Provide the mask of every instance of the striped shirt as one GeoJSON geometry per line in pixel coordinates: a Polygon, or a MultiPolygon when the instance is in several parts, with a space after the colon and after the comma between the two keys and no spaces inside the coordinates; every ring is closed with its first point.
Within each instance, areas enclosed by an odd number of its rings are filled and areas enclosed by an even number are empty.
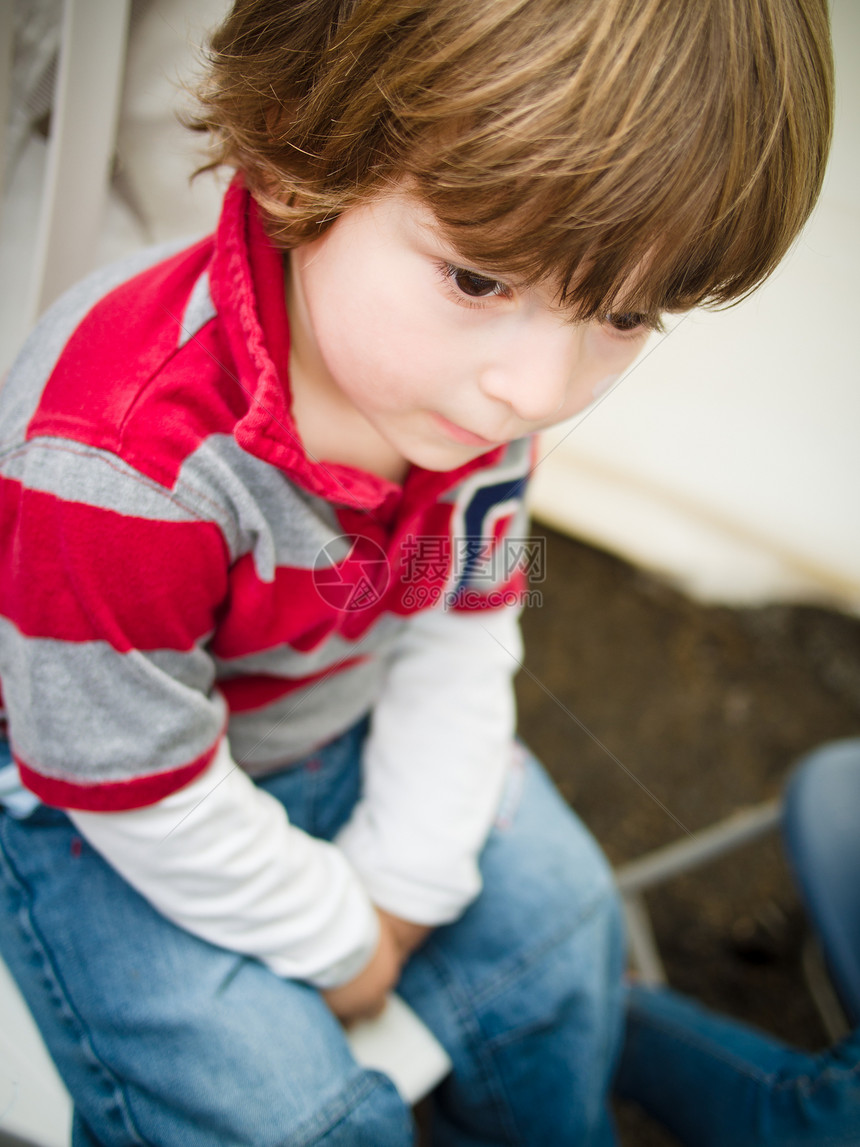
{"type": "MultiPolygon", "coordinates": [[[[405,652],[444,674],[437,634],[470,631],[469,648],[482,620],[513,616],[523,572],[493,559],[522,528],[522,493],[531,457],[528,440],[510,443],[448,473],[411,469],[402,488],[374,474],[308,457],[291,417],[288,375],[289,336],[281,252],[267,239],[253,200],[238,182],[230,187],[216,234],[166,257],[149,253],[91,277],[56,304],[30,338],[0,394],[0,684],[14,759],[24,785],[43,802],[86,814],[129,812],[157,807],[201,780],[224,751],[251,778],[281,768],[347,729],[399,688],[397,667],[405,652]]],[[[372,752],[387,761],[406,735],[411,759],[398,767],[419,772],[436,766],[428,760],[427,727],[439,724],[438,698],[425,686],[405,701],[401,722],[380,720],[372,752]]],[[[472,746],[486,730],[469,712],[487,708],[467,690],[450,713],[451,741],[472,746]]],[[[424,877],[413,875],[387,901],[401,910],[424,877]]],[[[511,665],[492,676],[507,715],[511,665]]],[[[473,875],[470,890],[446,895],[442,918],[475,891],[473,875]]],[[[368,840],[353,845],[363,856],[382,846],[368,840]]],[[[497,770],[486,789],[494,801],[501,784],[497,770]]],[[[445,815],[445,778],[433,817],[445,815]]],[[[478,837],[488,829],[492,809],[483,808],[478,837]]],[[[466,847],[473,859],[481,843],[473,832],[466,847]]],[[[481,675],[482,654],[469,671],[481,675]]],[[[512,718],[501,727],[509,741],[512,718]]]]}

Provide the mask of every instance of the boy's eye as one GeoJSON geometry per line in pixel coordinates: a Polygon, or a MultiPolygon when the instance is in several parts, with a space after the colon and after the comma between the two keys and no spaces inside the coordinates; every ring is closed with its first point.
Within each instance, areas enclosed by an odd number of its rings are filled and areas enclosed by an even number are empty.
{"type": "Polygon", "coordinates": [[[508,288],[497,280],[483,276],[467,269],[449,265],[448,270],[449,276],[459,290],[465,295],[472,298],[481,298],[496,295],[504,295],[508,294],[508,288]]]}
{"type": "Polygon", "coordinates": [[[608,313],[604,318],[603,322],[619,333],[634,333],[649,327],[647,316],[636,312],[624,312],[616,313],[608,313]]]}

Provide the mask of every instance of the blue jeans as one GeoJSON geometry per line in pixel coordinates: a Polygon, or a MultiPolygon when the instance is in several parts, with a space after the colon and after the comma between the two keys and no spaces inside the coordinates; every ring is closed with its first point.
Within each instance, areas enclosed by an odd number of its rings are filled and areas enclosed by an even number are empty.
{"type": "MultiPolygon", "coordinates": [[[[412,1115],[386,1076],[355,1064],[340,1028],[315,988],[278,977],[258,962],[210,945],[165,920],[86,844],[62,812],[42,806],[23,819],[0,813],[0,902],[5,919],[0,934],[3,956],[20,985],[75,1103],[74,1146],[148,1144],[182,1147],[317,1145],[328,1147],[405,1147],[415,1139],[412,1115]]],[[[481,860],[484,890],[459,921],[436,930],[406,967],[398,990],[435,1033],[453,1059],[454,1071],[434,1095],[433,1138],[445,1147],[602,1145],[614,1142],[605,1099],[620,1037],[622,941],[618,906],[608,867],[591,837],[559,797],[535,760],[524,752],[481,860]]],[[[359,794],[363,723],[305,761],[259,783],[284,804],[293,823],[320,837],[330,838],[346,820],[359,794]]]]}
{"type": "Polygon", "coordinates": [[[629,992],[628,1031],[617,1082],[618,1093],[635,1101],[676,1135],[682,1144],[697,1147],[856,1147],[860,1142],[860,1029],[821,1055],[798,1052],[738,1022],[715,1014],[670,990],[635,987],[629,992]]]}

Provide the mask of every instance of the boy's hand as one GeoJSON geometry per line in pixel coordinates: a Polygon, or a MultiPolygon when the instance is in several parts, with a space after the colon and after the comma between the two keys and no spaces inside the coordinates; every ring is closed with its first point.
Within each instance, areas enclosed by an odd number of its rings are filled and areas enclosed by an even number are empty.
{"type": "Polygon", "coordinates": [[[417,924],[392,915],[379,908],[375,909],[379,916],[390,928],[403,955],[403,963],[422,944],[433,929],[429,926],[417,924]]]}
{"type": "Polygon", "coordinates": [[[387,994],[396,986],[403,966],[411,953],[429,935],[430,928],[403,920],[377,908],[380,925],[380,936],[376,951],[370,961],[360,973],[345,984],[322,991],[323,998],[337,1018],[347,1026],[359,1020],[371,1018],[379,1014],[384,1008],[387,994]]]}

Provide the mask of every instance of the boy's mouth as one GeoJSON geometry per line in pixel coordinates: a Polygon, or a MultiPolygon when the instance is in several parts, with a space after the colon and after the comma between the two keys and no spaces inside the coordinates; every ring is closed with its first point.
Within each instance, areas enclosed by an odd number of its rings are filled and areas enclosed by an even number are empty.
{"type": "Polygon", "coordinates": [[[433,415],[444,434],[455,441],[465,445],[478,446],[490,449],[500,444],[490,440],[456,424],[437,413],[433,415]]]}

